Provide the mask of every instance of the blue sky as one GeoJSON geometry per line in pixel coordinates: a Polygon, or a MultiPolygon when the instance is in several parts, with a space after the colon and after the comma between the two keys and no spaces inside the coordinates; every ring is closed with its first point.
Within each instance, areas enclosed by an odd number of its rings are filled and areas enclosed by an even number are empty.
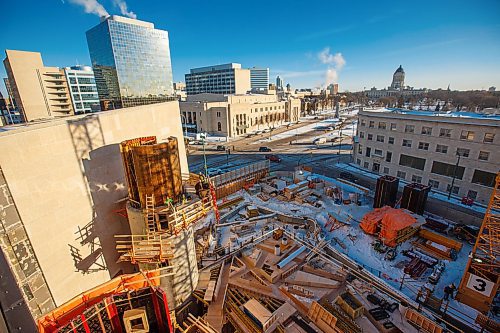
{"type": "MultiPolygon", "coordinates": [[[[401,63],[406,71],[406,84],[416,87],[445,88],[450,84],[452,89],[486,89],[490,86],[500,87],[500,0],[412,1],[262,1],[126,0],[129,12],[134,12],[138,19],[153,22],[157,28],[169,30],[174,81],[182,81],[189,68],[229,62],[240,62],[244,67],[261,66],[270,67],[272,80],[279,74],[295,88],[320,86],[332,81],[338,81],[341,90],[355,91],[375,86],[381,88],[390,85],[392,74],[401,63]]],[[[84,12],[83,6],[74,2],[91,2],[97,0],[2,0],[3,21],[0,36],[0,49],[15,49],[41,52],[45,65],[64,67],[79,63],[90,64],[85,32],[99,22],[98,16],[84,12]]],[[[98,0],[110,14],[119,14],[120,10],[116,3],[126,3],[122,0],[98,0]]],[[[5,77],[5,69],[0,65],[0,76],[5,77]]]]}

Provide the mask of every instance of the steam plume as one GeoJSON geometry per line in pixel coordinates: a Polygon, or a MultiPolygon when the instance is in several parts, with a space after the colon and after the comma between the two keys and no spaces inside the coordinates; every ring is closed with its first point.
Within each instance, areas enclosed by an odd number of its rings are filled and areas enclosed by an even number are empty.
{"type": "Polygon", "coordinates": [[[344,58],[341,53],[334,54],[330,53],[330,48],[327,47],[321,51],[318,55],[318,59],[324,64],[328,65],[325,75],[325,87],[332,83],[337,82],[338,78],[338,72],[344,67],[346,62],[344,58]]]}
{"type": "Polygon", "coordinates": [[[119,8],[122,15],[135,19],[137,18],[137,15],[133,12],[132,11],[128,11],[128,7],[126,2],[123,0],[113,0],[113,4],[119,8]]]}
{"type": "Polygon", "coordinates": [[[100,17],[109,15],[105,8],[96,0],[68,0],[72,3],[83,6],[86,13],[94,14],[100,17]]]}

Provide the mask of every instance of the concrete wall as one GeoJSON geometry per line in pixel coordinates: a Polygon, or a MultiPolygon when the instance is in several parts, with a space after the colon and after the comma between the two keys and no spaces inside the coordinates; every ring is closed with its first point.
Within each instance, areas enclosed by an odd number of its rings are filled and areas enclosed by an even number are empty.
{"type": "MultiPolygon", "coordinates": [[[[132,266],[115,264],[118,256],[115,250],[114,235],[129,233],[128,221],[114,212],[125,207],[125,203],[115,203],[128,195],[118,143],[124,140],[142,136],[156,135],[160,143],[170,136],[182,138],[179,104],[175,101],[104,112],[85,116],[74,116],[26,126],[0,133],[0,165],[37,260],[56,305],[61,304],[77,294],[104,282],[120,272],[130,271],[132,266]]],[[[189,173],[183,140],[179,140],[181,168],[183,174],[189,173]]]]}

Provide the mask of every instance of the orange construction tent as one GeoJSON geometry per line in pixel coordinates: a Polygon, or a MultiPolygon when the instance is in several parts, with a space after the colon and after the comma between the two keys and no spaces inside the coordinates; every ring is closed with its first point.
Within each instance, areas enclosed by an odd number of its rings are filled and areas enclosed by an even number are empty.
{"type": "Polygon", "coordinates": [[[398,236],[398,232],[412,225],[416,222],[416,218],[411,215],[408,211],[401,209],[392,209],[387,211],[382,220],[382,224],[380,233],[380,237],[383,241],[385,245],[395,247],[397,242],[395,241],[398,236]]]}
{"type": "Polygon", "coordinates": [[[367,233],[372,235],[376,233],[379,226],[381,222],[387,211],[394,209],[389,206],[384,206],[380,208],[376,208],[372,211],[366,214],[365,215],[362,219],[360,223],[360,228],[361,228],[367,233]]]}

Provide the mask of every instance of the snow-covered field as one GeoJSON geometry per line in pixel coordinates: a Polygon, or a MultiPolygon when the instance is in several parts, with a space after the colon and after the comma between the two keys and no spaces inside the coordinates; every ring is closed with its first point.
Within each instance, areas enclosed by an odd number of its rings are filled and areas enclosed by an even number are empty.
{"type": "MultiPolygon", "coordinates": [[[[323,207],[317,208],[307,204],[300,205],[294,202],[284,202],[272,197],[266,203],[256,196],[252,196],[243,190],[236,195],[243,195],[246,202],[254,205],[266,207],[274,211],[281,212],[288,215],[305,216],[315,219],[323,229],[322,233],[326,240],[330,241],[331,245],[357,262],[371,272],[396,288],[400,288],[403,277],[403,266],[411,260],[402,254],[402,250],[410,249],[412,246],[409,240],[397,248],[398,255],[394,261],[388,261],[384,259],[384,255],[373,250],[372,245],[375,238],[366,234],[360,229],[359,224],[364,215],[372,210],[372,199],[363,196],[361,207],[354,204],[346,205],[336,205],[330,197],[322,196],[323,207]],[[330,232],[330,227],[325,228],[328,218],[328,213],[334,216],[340,221],[348,221],[348,225],[343,226],[336,230],[330,232]],[[342,247],[337,240],[343,243],[342,247]]],[[[465,243],[455,261],[444,260],[446,268],[435,288],[435,296],[440,298],[444,295],[444,287],[453,283],[458,287],[472,246],[465,243]]],[[[432,272],[432,268],[427,270],[421,277],[414,280],[405,275],[402,291],[411,298],[415,299],[419,288],[423,286],[432,272]]],[[[449,306],[462,312],[475,319],[476,311],[452,299],[449,306]]],[[[342,191],[353,192],[360,192],[356,189],[332,179],[318,175],[318,177],[342,187],[342,191]]],[[[223,243],[227,243],[229,235],[223,231],[223,243]]],[[[256,229],[263,228],[267,223],[258,223],[256,229]]]]}

